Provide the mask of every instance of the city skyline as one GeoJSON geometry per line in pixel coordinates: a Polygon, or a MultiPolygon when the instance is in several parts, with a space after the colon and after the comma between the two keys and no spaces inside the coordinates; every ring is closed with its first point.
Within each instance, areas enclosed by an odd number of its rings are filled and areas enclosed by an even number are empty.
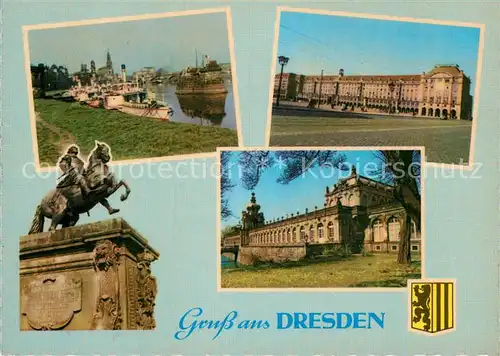
{"type": "MultiPolygon", "coordinates": [[[[156,70],[164,69],[168,69],[169,65],[159,66],[155,66],[145,65],[141,67],[130,70],[126,65],[127,75],[146,69],[150,68],[154,68],[156,70]]],[[[113,65],[112,67],[115,74],[121,73],[121,66],[123,63],[119,64],[113,60],[113,55],[114,54],[110,53],[112,59],[113,65]]],[[[60,66],[67,67],[64,63],[40,62],[33,63],[32,61],[31,66],[36,66],[40,64],[43,64],[49,67],[53,64],[60,66]]],[[[102,68],[106,66],[106,58],[101,62],[97,60],[93,59],[95,61],[96,69],[102,68]]],[[[204,55],[198,53],[198,66],[201,66],[203,59],[204,55]]],[[[82,61],[81,64],[87,65],[87,70],[90,71],[91,60],[87,61],[82,61]]],[[[80,72],[81,68],[79,66],[77,70],[72,70],[68,69],[69,74],[74,74],[80,72]]],[[[222,65],[227,64],[231,65],[230,61],[224,62],[216,61],[222,65]]],[[[217,59],[209,56],[209,60],[217,59]]],[[[186,67],[176,70],[171,71],[179,71],[185,68],[186,67]]],[[[105,58],[106,57],[107,49],[104,54],[105,58]]],[[[196,56],[193,57],[196,58],[196,56]]]]}
{"type": "Polygon", "coordinates": [[[227,195],[230,209],[233,215],[226,221],[222,221],[222,227],[232,226],[239,223],[241,212],[250,200],[251,195],[253,191],[260,206],[266,221],[281,217],[289,214],[304,213],[306,208],[313,212],[315,205],[321,210],[324,206],[324,197],[326,186],[332,187],[341,178],[345,178],[351,174],[351,167],[354,166],[359,174],[377,181],[381,180],[379,174],[374,174],[373,170],[381,164],[380,159],[375,155],[375,151],[368,151],[357,150],[353,151],[336,151],[347,156],[345,161],[347,169],[343,171],[336,169],[316,167],[287,184],[282,184],[275,182],[283,168],[276,164],[262,174],[259,184],[252,190],[248,190],[242,186],[239,176],[238,155],[242,151],[233,151],[229,160],[231,181],[235,185],[227,195]]]}
{"type": "MultiPolygon", "coordinates": [[[[278,48],[278,56],[283,55],[290,58],[283,72],[307,75],[320,75],[322,68],[325,75],[337,75],[340,68],[344,69],[345,75],[399,75],[427,73],[437,65],[448,64],[457,64],[472,81],[472,93],[474,92],[478,59],[480,28],[417,23],[326,15],[290,12],[281,12],[278,48]]],[[[276,73],[280,73],[281,67],[276,60],[276,73]]]]}
{"type": "Polygon", "coordinates": [[[35,65],[42,63],[49,65],[53,64],[66,66],[70,73],[79,72],[82,63],[90,66],[91,59],[95,61],[97,69],[106,64],[106,51],[110,51],[112,58],[114,71],[119,73],[121,64],[125,64],[128,72],[132,73],[146,67],[162,68],[171,71],[179,71],[188,66],[195,66],[197,52],[199,65],[202,55],[207,55],[221,63],[230,63],[230,54],[226,13],[221,12],[161,18],[77,26],[38,30],[30,30],[28,34],[30,57],[30,64],[35,65]],[[207,31],[195,32],[190,30],[195,26],[202,26],[207,31]],[[104,36],[108,33],[113,33],[113,36],[104,36]],[[79,41],[75,47],[75,39],[79,41]]]}

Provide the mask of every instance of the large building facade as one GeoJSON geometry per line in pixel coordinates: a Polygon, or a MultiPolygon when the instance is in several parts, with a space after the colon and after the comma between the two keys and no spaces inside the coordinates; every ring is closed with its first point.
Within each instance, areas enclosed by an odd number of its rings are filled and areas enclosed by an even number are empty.
{"type": "MultiPolygon", "coordinates": [[[[368,111],[380,111],[391,112],[403,115],[411,115],[468,120],[472,119],[472,113],[473,99],[470,93],[471,87],[471,79],[456,65],[436,65],[431,71],[412,75],[344,75],[344,70],[340,70],[338,75],[302,75],[284,72],[280,92],[280,99],[307,100],[315,99],[320,101],[321,103],[352,108],[362,108],[368,111]]],[[[280,73],[275,76],[275,97],[277,94],[280,73]]]]}
{"type": "MultiPolygon", "coordinates": [[[[316,207],[313,211],[295,212],[271,221],[265,221],[264,216],[254,194],[242,214],[242,227],[241,231],[223,237],[222,241],[223,247],[241,246],[246,247],[280,247],[305,245],[309,246],[331,244],[341,246],[346,244],[371,252],[398,252],[400,238],[399,233],[406,216],[405,209],[393,198],[393,187],[359,175],[354,168],[348,177],[340,180],[332,187],[326,187],[324,207],[316,207]]],[[[419,252],[421,247],[421,237],[420,228],[412,221],[411,234],[411,244],[410,248],[412,252],[419,252]]]]}
{"type": "Polygon", "coordinates": [[[280,100],[294,99],[300,96],[303,91],[304,86],[306,78],[306,76],[298,74],[292,73],[284,73],[281,77],[281,88],[280,85],[280,74],[277,74],[274,79],[274,90],[273,97],[276,98],[279,94],[280,100]]]}

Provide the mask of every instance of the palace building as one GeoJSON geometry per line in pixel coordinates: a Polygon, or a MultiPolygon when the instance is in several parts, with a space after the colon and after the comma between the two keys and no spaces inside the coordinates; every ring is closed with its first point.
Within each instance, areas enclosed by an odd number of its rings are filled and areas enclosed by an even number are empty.
{"type": "MultiPolygon", "coordinates": [[[[354,166],[349,176],[338,181],[333,187],[325,187],[324,207],[316,207],[313,211],[293,212],[267,222],[253,192],[250,201],[242,213],[242,226],[240,231],[222,237],[222,248],[230,248],[236,246],[240,248],[251,248],[254,254],[261,254],[267,248],[273,253],[282,253],[288,247],[298,248],[302,246],[310,247],[332,245],[342,246],[346,244],[350,245],[355,253],[364,250],[370,252],[398,252],[400,238],[399,233],[402,225],[406,218],[405,209],[393,198],[393,187],[357,174],[354,166]]],[[[420,228],[412,221],[411,238],[411,244],[410,248],[412,252],[419,252],[421,247],[421,237],[420,228]]]]}
{"type": "MultiPolygon", "coordinates": [[[[280,99],[303,100],[315,99],[324,104],[328,104],[334,107],[338,105],[354,109],[361,108],[365,111],[396,113],[402,115],[411,115],[468,120],[472,119],[473,98],[470,93],[471,87],[471,80],[457,65],[449,64],[435,66],[432,70],[420,74],[404,75],[344,75],[344,69],[339,70],[338,75],[301,75],[293,73],[284,73],[281,87],[279,91],[280,99]]],[[[274,96],[278,96],[279,74],[275,78],[275,85],[274,96]]]]}

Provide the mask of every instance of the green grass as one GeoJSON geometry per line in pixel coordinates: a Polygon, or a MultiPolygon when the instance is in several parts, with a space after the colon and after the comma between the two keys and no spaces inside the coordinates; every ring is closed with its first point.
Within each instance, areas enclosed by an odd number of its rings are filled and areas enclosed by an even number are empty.
{"type": "Polygon", "coordinates": [[[45,158],[44,159],[49,162],[56,162],[61,154],[60,149],[57,143],[61,138],[58,134],[54,132],[47,128],[47,126],[40,122],[36,122],[36,127],[38,139],[38,151],[40,152],[40,156],[45,158]]]}
{"type": "MultiPolygon", "coordinates": [[[[73,136],[83,153],[87,154],[93,149],[95,140],[106,142],[111,147],[114,160],[118,160],[159,157],[182,154],[213,152],[220,146],[237,146],[237,132],[230,129],[171,122],[167,122],[152,118],[139,117],[116,111],[89,108],[75,103],[67,103],[54,100],[38,99],[34,101],[36,110],[44,121],[73,136]]],[[[57,158],[54,154],[54,133],[42,128],[38,132],[39,124],[37,130],[40,160],[42,164],[55,165],[57,158]]]]}
{"type": "Polygon", "coordinates": [[[311,288],[346,287],[406,287],[407,279],[419,279],[421,274],[420,260],[416,255],[411,266],[401,265],[396,263],[397,254],[375,254],[365,257],[356,255],[348,258],[320,261],[309,261],[289,262],[282,264],[267,264],[234,268],[225,268],[221,270],[221,280],[222,288],[311,288]]]}

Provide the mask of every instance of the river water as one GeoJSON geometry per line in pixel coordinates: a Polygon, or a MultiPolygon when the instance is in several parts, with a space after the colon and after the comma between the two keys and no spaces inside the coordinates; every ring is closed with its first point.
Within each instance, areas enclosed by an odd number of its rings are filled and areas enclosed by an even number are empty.
{"type": "Polygon", "coordinates": [[[234,268],[235,266],[235,261],[223,255],[221,255],[221,267],[224,268],[234,268]]]}
{"type": "Polygon", "coordinates": [[[231,80],[226,78],[225,83],[228,93],[226,94],[213,94],[205,95],[201,94],[193,95],[181,95],[177,96],[175,93],[176,86],[172,84],[155,85],[150,88],[155,94],[157,100],[161,100],[169,104],[175,112],[169,121],[195,124],[205,126],[215,126],[232,129],[236,130],[236,121],[234,99],[231,80]]]}

